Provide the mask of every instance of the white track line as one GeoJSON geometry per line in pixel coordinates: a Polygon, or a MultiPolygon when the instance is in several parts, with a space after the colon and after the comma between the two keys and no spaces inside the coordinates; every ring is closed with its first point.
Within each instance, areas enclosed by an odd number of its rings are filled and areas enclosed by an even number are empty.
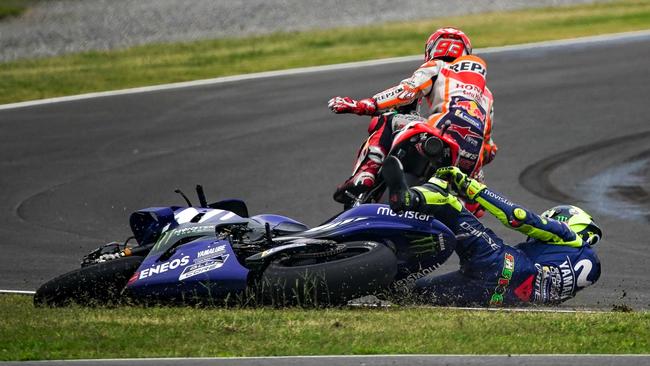
{"type": "Polygon", "coordinates": [[[34,295],[35,291],[14,290],[4,290],[0,289],[0,294],[17,294],[30,295],[34,295]]]}
{"type": "MultiPolygon", "coordinates": [[[[224,83],[248,80],[319,72],[357,68],[405,62],[412,62],[423,59],[421,55],[408,56],[330,65],[298,68],[286,70],[272,71],[199,80],[142,87],[118,90],[44,99],[0,105],[0,110],[5,110],[87,99],[120,95],[142,93],[224,83]]],[[[517,45],[479,49],[474,52],[478,54],[487,54],[514,51],[573,45],[583,45],[606,42],[622,41],[640,37],[650,36],[650,30],[639,31],[568,39],[563,40],[539,42],[517,45]]]]}

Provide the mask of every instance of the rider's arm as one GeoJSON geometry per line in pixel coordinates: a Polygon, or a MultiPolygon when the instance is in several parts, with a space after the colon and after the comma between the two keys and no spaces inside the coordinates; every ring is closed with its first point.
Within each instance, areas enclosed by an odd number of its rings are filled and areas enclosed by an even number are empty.
{"type": "Polygon", "coordinates": [[[471,179],[457,167],[447,167],[436,170],[436,176],[445,179],[450,179],[459,193],[477,202],[506,226],[545,243],[575,247],[583,247],[583,241],[565,224],[552,219],[546,219],[520,206],[513,203],[498,193],[491,190],[477,180],[471,179]]]}
{"type": "Polygon", "coordinates": [[[567,225],[553,219],[544,218],[529,210],[513,203],[501,195],[485,187],[476,195],[474,199],[506,226],[522,233],[528,236],[550,244],[563,245],[574,247],[581,247],[583,243],[582,239],[575,234],[567,225]]]}
{"type": "Polygon", "coordinates": [[[378,112],[381,112],[407,105],[412,103],[419,98],[431,92],[434,79],[438,74],[444,65],[444,62],[439,60],[433,60],[424,64],[414,72],[410,78],[404,80],[398,85],[376,94],[372,98],[376,103],[378,112]]]}

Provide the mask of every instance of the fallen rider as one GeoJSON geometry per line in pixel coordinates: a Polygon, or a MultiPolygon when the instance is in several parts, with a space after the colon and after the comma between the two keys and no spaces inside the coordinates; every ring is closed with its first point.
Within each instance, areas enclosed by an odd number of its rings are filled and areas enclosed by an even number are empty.
{"type": "Polygon", "coordinates": [[[590,215],[578,207],[566,205],[554,207],[538,215],[487,188],[484,184],[470,178],[457,167],[441,168],[425,185],[409,188],[406,183],[400,161],[393,157],[387,157],[382,172],[389,189],[390,207],[397,212],[411,210],[433,215],[455,233],[458,238],[455,250],[460,259],[460,270],[451,273],[421,278],[416,283],[416,292],[430,302],[441,305],[474,306],[507,306],[531,303],[544,304],[558,304],[575,296],[577,292],[596,282],[600,276],[600,262],[592,247],[602,238],[602,232],[590,215]],[[527,240],[514,246],[507,245],[491,230],[482,225],[452,193],[452,189],[463,198],[477,202],[507,226],[528,236],[527,240]]]}

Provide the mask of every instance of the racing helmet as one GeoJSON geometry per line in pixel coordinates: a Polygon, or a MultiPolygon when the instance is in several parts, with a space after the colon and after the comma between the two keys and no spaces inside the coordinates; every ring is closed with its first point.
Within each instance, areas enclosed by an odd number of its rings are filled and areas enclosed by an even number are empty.
{"type": "Polygon", "coordinates": [[[541,217],[554,219],[558,221],[567,223],[570,229],[574,232],[590,245],[592,246],[599,242],[602,237],[602,231],[589,214],[583,210],[575,206],[569,205],[560,205],[549,209],[542,213],[541,217]]]}
{"type": "Polygon", "coordinates": [[[472,48],[470,40],[464,32],[456,28],[449,27],[439,29],[430,35],[425,45],[425,63],[434,59],[439,59],[450,62],[464,55],[470,55],[472,52],[472,48]]]}

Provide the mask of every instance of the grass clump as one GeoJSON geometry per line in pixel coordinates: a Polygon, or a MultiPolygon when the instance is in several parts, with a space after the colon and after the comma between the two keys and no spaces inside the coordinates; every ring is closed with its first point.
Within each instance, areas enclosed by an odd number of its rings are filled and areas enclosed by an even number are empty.
{"type": "Polygon", "coordinates": [[[21,15],[31,6],[38,0],[0,0],[0,21],[6,18],[15,17],[21,15]]]}

